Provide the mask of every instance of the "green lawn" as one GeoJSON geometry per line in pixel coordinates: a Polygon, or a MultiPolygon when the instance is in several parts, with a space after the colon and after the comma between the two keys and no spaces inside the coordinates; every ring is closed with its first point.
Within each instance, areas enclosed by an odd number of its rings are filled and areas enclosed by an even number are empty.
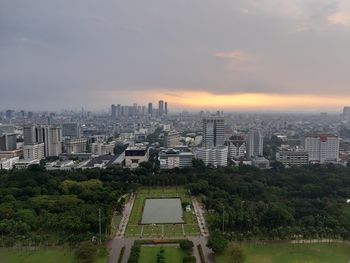
{"type": "MultiPolygon", "coordinates": [[[[182,202],[186,202],[191,203],[191,199],[186,189],[179,187],[178,188],[172,187],[166,188],[143,188],[139,189],[135,199],[133,207],[125,234],[126,237],[131,237],[140,236],[141,228],[140,224],[142,217],[144,203],[146,198],[180,198],[182,202]]],[[[185,222],[184,227],[186,235],[198,235],[200,232],[197,222],[196,216],[191,212],[184,212],[184,220],[185,222]]],[[[170,237],[173,236],[183,236],[182,228],[181,224],[176,225],[170,224],[164,224],[164,236],[170,237]]],[[[162,228],[160,224],[156,226],[146,225],[144,226],[143,235],[145,237],[160,237],[162,234],[162,228]]]]}
{"type": "MultiPolygon", "coordinates": [[[[0,248],[0,262],[3,263],[63,263],[61,262],[68,263],[74,263],[74,251],[64,248],[42,248],[32,251],[27,250],[23,249],[6,249],[0,248]]],[[[95,261],[95,263],[107,263],[107,256],[98,256],[95,261]]]]}
{"type": "MultiPolygon", "coordinates": [[[[337,243],[329,244],[324,243],[322,244],[279,244],[257,245],[243,245],[243,250],[246,257],[246,263],[253,263],[257,262],[262,263],[281,263],[279,262],[288,263],[348,263],[350,260],[350,245],[346,244],[335,244],[337,243]]],[[[223,255],[217,256],[217,263],[228,263],[232,262],[227,251],[223,255]]]]}
{"type": "MultiPolygon", "coordinates": [[[[160,247],[148,247],[142,246],[140,255],[139,259],[139,263],[148,263],[157,262],[157,255],[160,251],[160,247]]],[[[166,263],[181,263],[183,262],[184,252],[178,247],[163,247],[165,251],[164,254],[166,263]]]]}

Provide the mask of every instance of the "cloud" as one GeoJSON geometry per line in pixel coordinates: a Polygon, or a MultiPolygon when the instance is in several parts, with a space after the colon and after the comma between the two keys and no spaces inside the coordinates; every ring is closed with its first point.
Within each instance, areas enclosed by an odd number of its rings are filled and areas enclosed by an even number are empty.
{"type": "Polygon", "coordinates": [[[346,12],[340,11],[333,14],[328,17],[328,20],[330,24],[335,25],[350,26],[350,11],[346,12]]]}

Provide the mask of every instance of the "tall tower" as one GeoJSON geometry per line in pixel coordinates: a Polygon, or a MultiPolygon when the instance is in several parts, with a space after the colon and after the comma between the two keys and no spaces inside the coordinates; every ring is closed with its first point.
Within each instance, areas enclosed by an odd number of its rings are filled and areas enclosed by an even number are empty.
{"type": "Polygon", "coordinates": [[[148,103],[148,113],[149,115],[153,115],[153,105],[150,101],[150,103],[148,103]]]}
{"type": "Polygon", "coordinates": [[[206,148],[215,147],[224,145],[224,118],[220,116],[208,116],[210,117],[203,118],[203,146],[206,148]]]}
{"type": "Polygon", "coordinates": [[[158,110],[159,116],[162,116],[164,113],[164,101],[162,100],[161,99],[158,103],[158,110]]]}
{"type": "Polygon", "coordinates": [[[111,106],[111,116],[114,120],[116,118],[117,114],[117,108],[113,103],[111,106]]]}
{"type": "Polygon", "coordinates": [[[169,114],[168,113],[168,103],[166,102],[164,103],[164,107],[165,115],[169,114]]]}
{"type": "Polygon", "coordinates": [[[263,135],[260,130],[251,130],[248,135],[247,138],[246,146],[247,152],[247,158],[250,159],[260,156],[263,156],[263,135]]]}

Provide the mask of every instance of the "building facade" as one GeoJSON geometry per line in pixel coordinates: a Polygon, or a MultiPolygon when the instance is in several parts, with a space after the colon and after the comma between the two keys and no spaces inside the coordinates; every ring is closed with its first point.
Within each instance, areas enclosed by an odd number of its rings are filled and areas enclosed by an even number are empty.
{"type": "Polygon", "coordinates": [[[211,165],[215,167],[219,167],[219,166],[223,167],[227,166],[228,160],[228,147],[226,146],[219,146],[221,147],[217,147],[205,148],[204,147],[196,149],[196,158],[202,160],[206,166],[211,165]]]}
{"type": "Polygon", "coordinates": [[[71,154],[74,153],[86,153],[87,139],[85,138],[75,138],[73,139],[66,139],[63,144],[64,151],[71,154]]]}
{"type": "Polygon", "coordinates": [[[246,139],[246,145],[247,159],[251,160],[252,159],[261,156],[259,157],[263,156],[263,135],[261,131],[259,130],[251,130],[248,135],[246,139]]]}
{"type": "Polygon", "coordinates": [[[174,130],[171,131],[165,134],[165,147],[169,148],[173,148],[180,145],[181,134],[178,132],[174,130]]]}
{"type": "Polygon", "coordinates": [[[224,136],[224,118],[220,116],[208,116],[210,117],[203,118],[203,141],[202,143],[204,148],[223,146],[225,141],[224,136]]]}
{"type": "Polygon", "coordinates": [[[282,163],[283,165],[287,167],[300,166],[304,166],[309,164],[309,156],[308,152],[303,150],[304,151],[286,150],[281,150],[276,153],[276,160],[282,163]]]}
{"type": "Polygon", "coordinates": [[[149,150],[147,146],[141,145],[135,145],[137,146],[132,146],[127,148],[125,151],[125,167],[133,169],[139,167],[140,163],[145,162],[147,162],[149,159],[149,150]]]}
{"type": "Polygon", "coordinates": [[[7,133],[0,135],[0,151],[12,151],[17,149],[17,135],[15,134],[10,134],[7,133]]]}
{"type": "Polygon", "coordinates": [[[337,162],[339,159],[339,149],[340,141],[338,136],[329,134],[307,134],[304,138],[304,149],[308,152],[309,156],[309,162],[316,162],[322,164],[328,162],[337,162]]]}
{"type": "Polygon", "coordinates": [[[185,168],[192,167],[192,161],[195,155],[191,152],[183,152],[178,150],[170,149],[166,149],[168,150],[164,150],[159,153],[160,169],[163,170],[168,170],[176,168],[185,168]]]}
{"type": "Polygon", "coordinates": [[[37,143],[39,144],[25,145],[23,147],[23,156],[24,160],[40,160],[45,158],[44,149],[44,143],[37,143]]]}

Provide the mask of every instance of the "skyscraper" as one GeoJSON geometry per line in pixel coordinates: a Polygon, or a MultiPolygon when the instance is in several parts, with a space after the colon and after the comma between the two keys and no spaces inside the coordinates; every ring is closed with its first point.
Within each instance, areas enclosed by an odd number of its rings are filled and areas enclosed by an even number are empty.
{"type": "Polygon", "coordinates": [[[111,106],[111,116],[114,120],[117,116],[117,108],[113,103],[111,106]]]}
{"type": "Polygon", "coordinates": [[[350,106],[345,106],[343,110],[343,116],[350,116],[350,106]]]}
{"type": "Polygon", "coordinates": [[[150,103],[148,103],[148,113],[149,115],[153,115],[153,105],[150,101],[150,103]]]}
{"type": "Polygon", "coordinates": [[[165,110],[164,108],[165,112],[165,115],[169,114],[168,113],[168,104],[169,103],[165,102],[164,106],[165,110]]]}
{"type": "Polygon", "coordinates": [[[158,103],[158,112],[159,116],[162,116],[164,113],[164,101],[162,100],[161,99],[158,103]]]}
{"type": "Polygon", "coordinates": [[[0,136],[0,151],[11,151],[16,150],[17,146],[16,140],[17,142],[17,138],[16,134],[10,134],[6,133],[1,135],[0,136]]]}
{"type": "Polygon", "coordinates": [[[263,156],[263,134],[258,130],[251,130],[248,135],[247,138],[246,146],[247,152],[247,157],[248,159],[252,159],[259,156],[263,156]]]}
{"type": "Polygon", "coordinates": [[[224,118],[220,116],[208,116],[210,117],[203,118],[203,146],[207,148],[210,147],[224,146],[224,118]]]}

